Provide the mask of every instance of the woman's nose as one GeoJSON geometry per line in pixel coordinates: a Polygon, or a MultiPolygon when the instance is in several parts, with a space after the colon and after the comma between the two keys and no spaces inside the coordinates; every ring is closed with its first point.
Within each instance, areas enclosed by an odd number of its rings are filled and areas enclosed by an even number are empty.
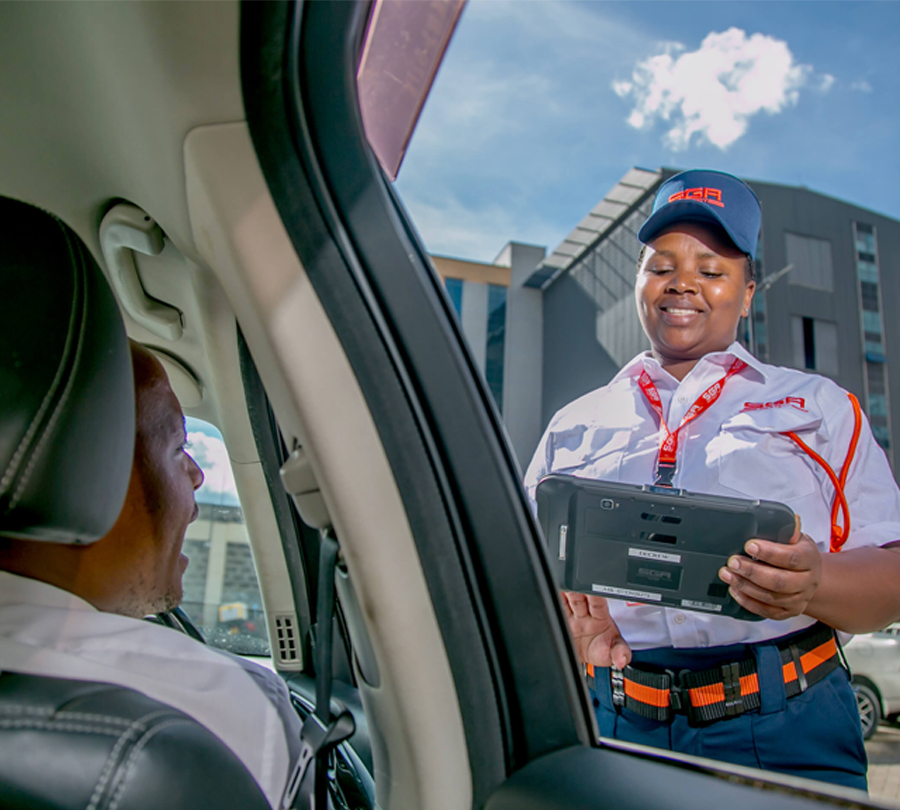
{"type": "Polygon", "coordinates": [[[696,292],[696,278],[695,274],[684,269],[679,269],[670,276],[667,286],[667,291],[682,293],[691,292],[696,292]]]}

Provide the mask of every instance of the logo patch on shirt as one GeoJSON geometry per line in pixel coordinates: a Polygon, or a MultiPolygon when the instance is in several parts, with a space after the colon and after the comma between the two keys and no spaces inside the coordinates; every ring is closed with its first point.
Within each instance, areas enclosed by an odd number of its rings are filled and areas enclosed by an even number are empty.
{"type": "Polygon", "coordinates": [[[771,402],[759,403],[745,402],[743,411],[755,411],[775,408],[790,407],[801,411],[806,412],[805,403],[805,399],[800,397],[786,397],[779,400],[771,402]]]}

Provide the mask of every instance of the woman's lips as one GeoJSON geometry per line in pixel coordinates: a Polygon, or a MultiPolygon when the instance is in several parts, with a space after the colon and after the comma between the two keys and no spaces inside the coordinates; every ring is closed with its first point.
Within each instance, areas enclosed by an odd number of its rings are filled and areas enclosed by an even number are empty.
{"type": "Polygon", "coordinates": [[[674,326],[684,326],[693,324],[702,314],[700,310],[684,307],[666,306],[668,307],[660,307],[662,319],[666,324],[674,326]]]}

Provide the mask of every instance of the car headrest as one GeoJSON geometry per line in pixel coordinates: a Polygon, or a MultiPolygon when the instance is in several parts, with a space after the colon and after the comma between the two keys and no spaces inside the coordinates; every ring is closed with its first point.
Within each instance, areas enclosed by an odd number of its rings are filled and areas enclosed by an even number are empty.
{"type": "Polygon", "coordinates": [[[91,543],[108,532],[121,511],[129,481],[134,450],[135,408],[130,351],[121,315],[105,278],[82,240],[58,218],[25,203],[0,197],[0,536],[61,543],[91,543]]]}

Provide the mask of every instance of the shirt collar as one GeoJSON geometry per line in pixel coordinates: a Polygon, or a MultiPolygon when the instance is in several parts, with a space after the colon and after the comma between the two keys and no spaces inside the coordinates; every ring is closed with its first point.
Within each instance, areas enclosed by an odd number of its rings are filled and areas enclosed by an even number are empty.
{"type": "Polygon", "coordinates": [[[44,582],[4,571],[0,571],[0,604],[24,604],[78,611],[91,612],[97,612],[96,608],[88,602],[69,592],[44,582]]]}
{"type": "MultiPolygon", "coordinates": [[[[723,366],[726,370],[735,359],[740,359],[745,362],[750,369],[761,377],[766,382],[768,377],[765,364],[761,362],[746,350],[739,342],[735,341],[726,350],[718,352],[711,352],[703,357],[700,362],[709,361],[723,366]]],[[[649,351],[645,351],[635,357],[630,361],[617,373],[612,382],[622,379],[638,377],[645,369],[654,381],[658,381],[662,376],[667,374],[649,351]]]]}

